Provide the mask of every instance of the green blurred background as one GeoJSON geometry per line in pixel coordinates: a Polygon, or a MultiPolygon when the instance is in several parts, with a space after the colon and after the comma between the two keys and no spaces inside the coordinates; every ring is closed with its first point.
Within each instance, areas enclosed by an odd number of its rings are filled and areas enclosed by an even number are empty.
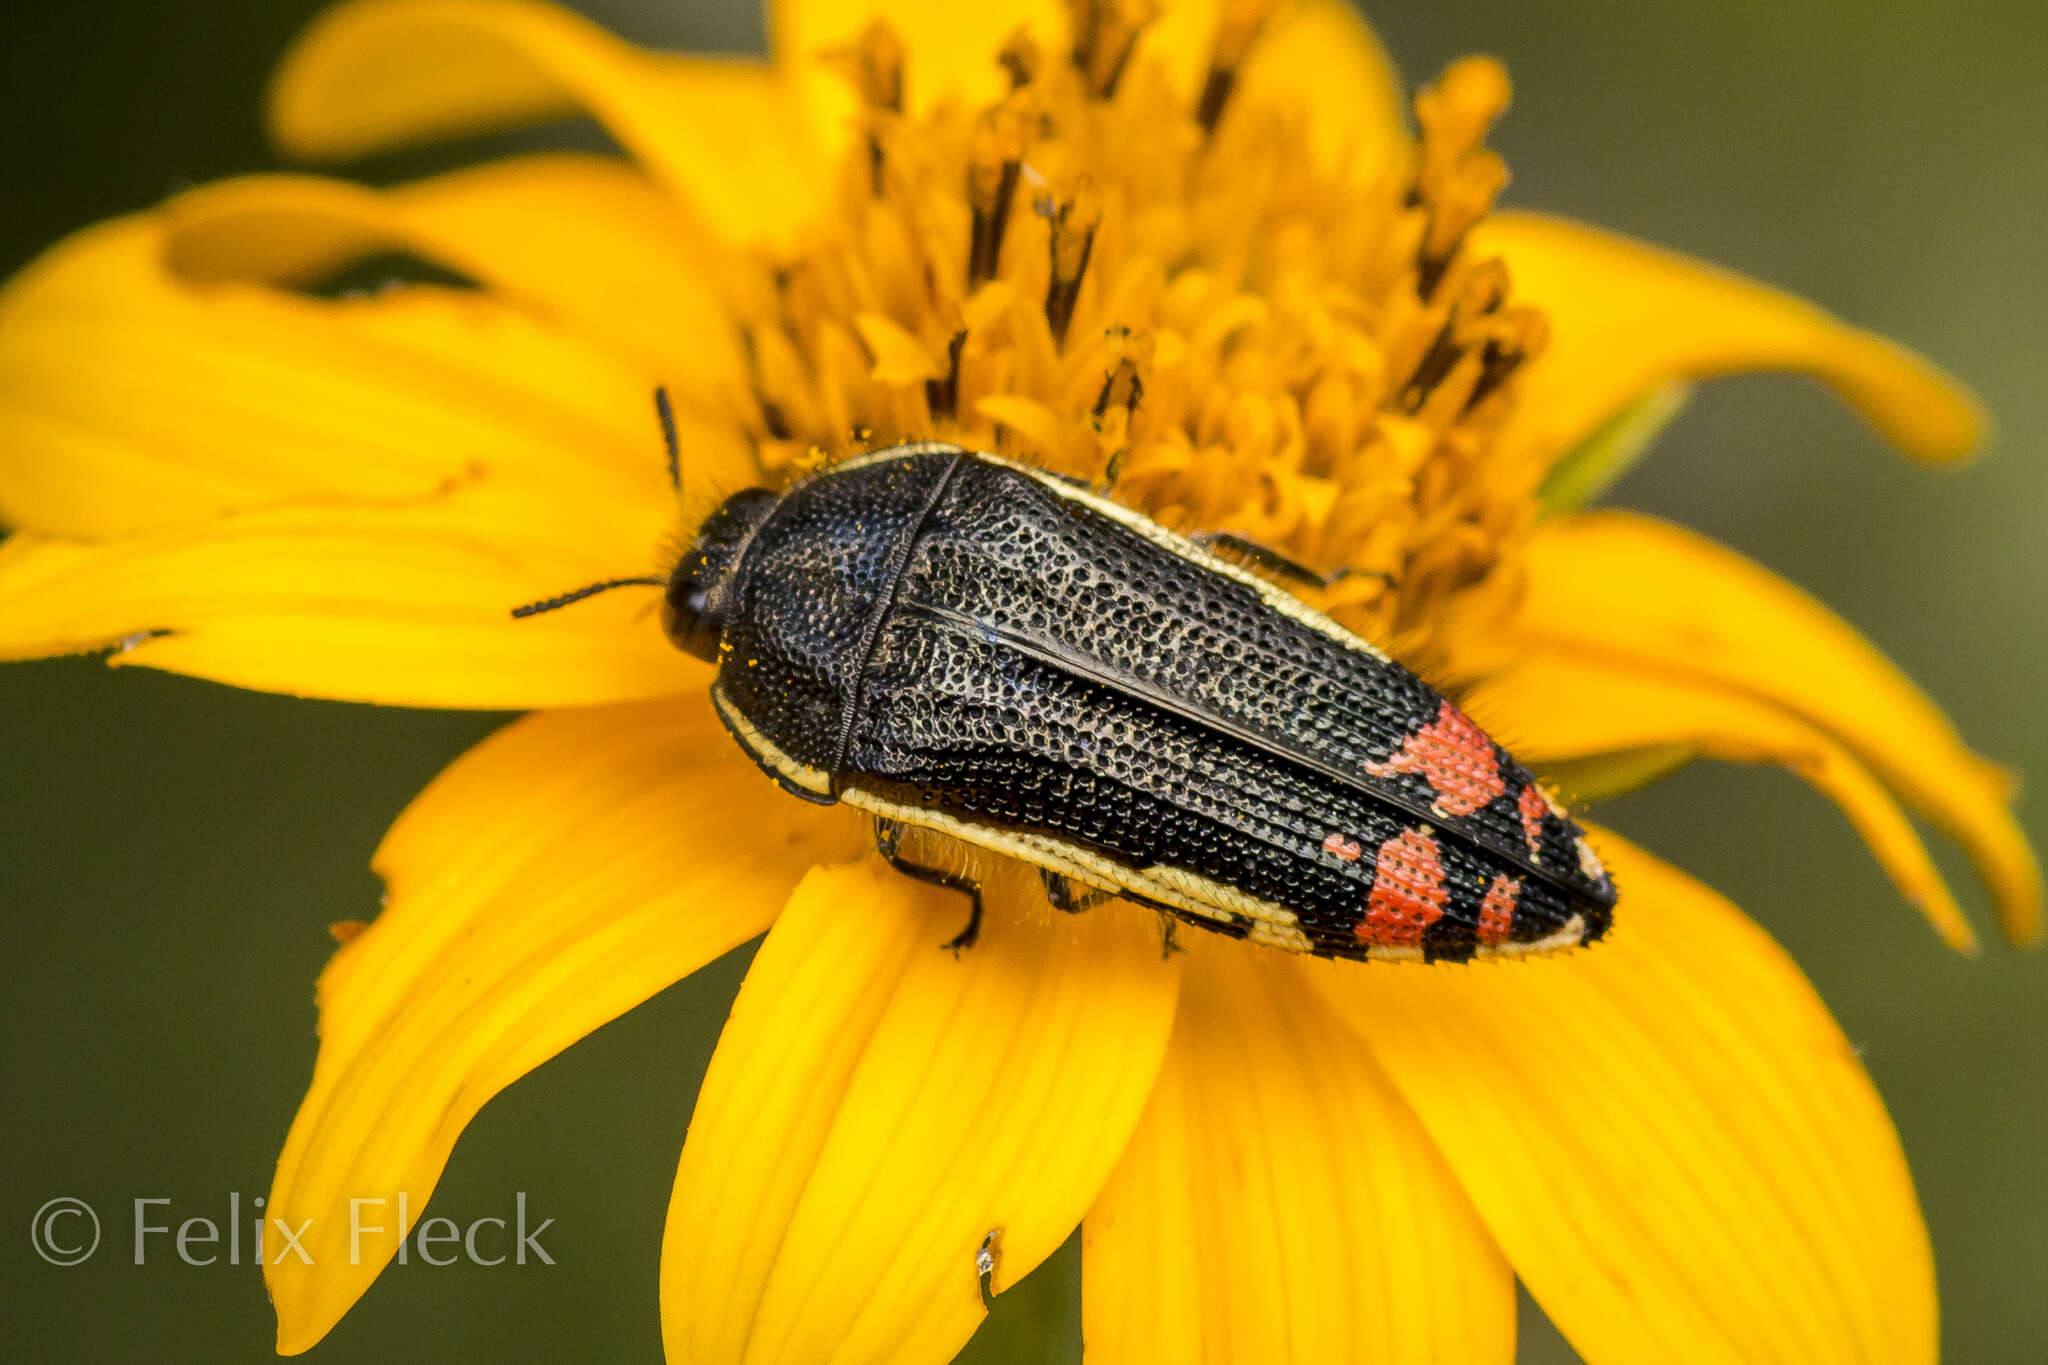
{"type": "MultiPolygon", "coordinates": [[[[1916,473],[1805,383],[1771,376],[1711,385],[1611,500],[1673,517],[1739,547],[1836,605],[1928,687],[1982,751],[2048,774],[2041,605],[2048,593],[2047,385],[2048,11],[2030,4],[1742,3],[1696,6],[1413,0],[1372,14],[1411,79],[1470,49],[1507,58],[1519,93],[1498,141],[1516,173],[1511,202],[1561,211],[1685,249],[1791,288],[1925,351],[1975,384],[2001,425],[1988,460],[1953,476],[1916,473]]],[[[73,659],[0,669],[0,870],[12,980],[0,999],[8,1106],[0,1206],[0,1355],[10,1360],[256,1361],[269,1358],[271,1317],[254,1271],[180,1266],[159,1240],[148,1266],[129,1263],[129,1201],[164,1196],[173,1215],[225,1218],[227,1194],[261,1195],[314,1056],[311,982],[330,949],[326,924],[372,913],[379,892],[365,859],[385,825],[423,781],[501,719],[296,702],[73,659]],[[62,1194],[96,1205],[108,1239],[89,1264],[59,1270],[32,1255],[26,1230],[37,1207],[62,1194]]],[[[2048,961],[1998,946],[1975,962],[1948,955],[1900,901],[1830,806],[1777,772],[1701,767],[1605,810],[1605,818],[1733,896],[1793,950],[1860,1047],[1902,1130],[1938,1252],[1949,1360],[2048,1361],[2048,1059],[2048,961]]],[[[608,1028],[494,1102],[463,1139],[434,1207],[459,1221],[507,1212],[517,1190],[545,1217],[555,1267],[393,1269],[319,1349],[315,1360],[659,1360],[655,1276],[664,1202],[694,1091],[744,963],[740,953],[608,1028]]],[[[317,4],[310,0],[186,0],[177,4],[13,5],[0,27],[1,269],[10,272],[61,233],[199,181],[269,164],[256,121],[265,67],[317,4]]],[[[1077,1260],[1071,1247],[1002,1305],[969,1354],[977,1361],[1077,1360],[1077,1260]]],[[[636,40],[698,49],[758,50],[761,23],[745,0],[592,0],[585,9],[636,40]]],[[[1536,1313],[1525,1312],[1524,1360],[1573,1359],[1536,1313]]],[[[1983,923],[1981,895],[1946,847],[1944,861],[1983,923]]],[[[392,161],[368,169],[386,179],[430,165],[392,161]]]]}

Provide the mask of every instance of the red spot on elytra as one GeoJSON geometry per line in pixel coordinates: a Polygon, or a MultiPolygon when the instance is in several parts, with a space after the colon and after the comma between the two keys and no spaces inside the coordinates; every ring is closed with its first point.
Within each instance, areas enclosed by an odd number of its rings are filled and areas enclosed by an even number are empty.
{"type": "Polygon", "coordinates": [[[1323,851],[1346,863],[1357,862],[1362,855],[1362,845],[1339,832],[1331,832],[1321,845],[1323,851]]]}
{"type": "Polygon", "coordinates": [[[1375,877],[1364,916],[1355,932],[1362,942],[1382,946],[1419,945],[1426,929],[1443,915],[1448,897],[1437,842],[1421,829],[1408,829],[1386,840],[1377,851],[1375,877]]]}
{"type": "Polygon", "coordinates": [[[1409,736],[1400,751],[1384,762],[1366,764],[1366,772],[1384,778],[1403,773],[1419,774],[1428,781],[1443,812],[1456,817],[1468,816],[1504,793],[1507,786],[1500,773],[1494,745],[1480,729],[1446,700],[1435,722],[1409,736]]]}
{"type": "Polygon", "coordinates": [[[1518,809],[1526,843],[1532,856],[1537,854],[1541,845],[1542,820],[1549,804],[1536,783],[1532,781],[1524,787],[1518,801],[1518,809]]]}
{"type": "Polygon", "coordinates": [[[1520,890],[1520,882],[1505,876],[1495,876],[1483,900],[1477,928],[1477,942],[1484,946],[1492,946],[1506,941],[1509,936],[1520,890]]]}

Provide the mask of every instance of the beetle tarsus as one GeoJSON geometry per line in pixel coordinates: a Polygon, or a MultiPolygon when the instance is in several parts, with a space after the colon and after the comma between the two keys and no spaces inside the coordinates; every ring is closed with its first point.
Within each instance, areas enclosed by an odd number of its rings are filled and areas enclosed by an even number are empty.
{"type": "Polygon", "coordinates": [[[970,898],[970,912],[968,922],[960,932],[942,946],[958,958],[963,950],[973,947],[978,940],[983,912],[983,904],[979,883],[941,873],[927,877],[923,874],[930,869],[914,871],[904,868],[913,876],[947,888],[961,891],[970,898]]]}
{"type": "Polygon", "coordinates": [[[1111,897],[1109,893],[1093,887],[1077,892],[1073,879],[1041,867],[1040,874],[1048,902],[1054,909],[1071,914],[1078,914],[1093,908],[1111,897]]]}
{"type": "Polygon", "coordinates": [[[982,886],[977,880],[941,869],[913,862],[900,853],[900,843],[904,827],[900,822],[877,816],[874,821],[874,835],[876,851],[898,872],[915,880],[961,893],[968,898],[970,909],[968,921],[961,931],[943,945],[957,957],[965,949],[972,947],[978,939],[983,917],[982,886]]]}

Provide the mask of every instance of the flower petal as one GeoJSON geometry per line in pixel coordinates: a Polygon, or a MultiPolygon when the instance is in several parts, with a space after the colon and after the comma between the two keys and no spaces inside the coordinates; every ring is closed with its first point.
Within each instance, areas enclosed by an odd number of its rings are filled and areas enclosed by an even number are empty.
{"type": "Polygon", "coordinates": [[[1617,414],[1668,382],[1752,370],[1794,370],[1819,378],[1911,457],[1941,463],[1966,457],[1981,441],[1985,421],[1973,399],[1952,378],[1893,342],[1849,326],[1808,302],[1698,261],[1578,224],[1540,215],[1510,212],[1493,215],[1473,230],[1474,250],[1506,258],[1518,297],[1544,310],[1552,332],[1547,347],[1529,367],[1502,440],[1521,453],[1534,475],[1590,437],[1617,414]]]}
{"type": "MultiPolygon", "coordinates": [[[[1344,153],[1354,154],[1362,169],[1379,171],[1407,160],[1411,146],[1405,87],[1377,35],[1356,6],[1344,0],[1295,0],[1277,5],[1242,67],[1233,100],[1277,99],[1302,105],[1309,114],[1308,132],[1319,152],[1331,162],[1344,153]]],[[[1167,5],[1162,15],[1145,29],[1139,52],[1164,63],[1179,88],[1198,92],[1206,79],[1228,0],[1185,0],[1167,5]]]]}
{"type": "Polygon", "coordinates": [[[1246,100],[1283,99],[1306,106],[1310,141],[1324,164],[1343,164],[1366,179],[1405,165],[1413,153],[1404,85],[1387,54],[1357,8],[1346,0],[1302,0],[1284,9],[1249,53],[1240,87],[1246,100]]]}
{"type": "Polygon", "coordinates": [[[1137,1121],[1165,1050],[1180,975],[1177,961],[1163,960],[1151,914],[1116,904],[1052,923],[1022,882],[994,881],[981,941],[956,960],[939,946],[962,924],[962,897],[917,884],[872,860],[808,876],[757,956],[710,1066],[680,1163],[663,1246],[663,1319],[669,1359],[688,1362],[947,1361],[983,1319],[974,1257],[990,1230],[1002,1229],[994,1289],[1007,1288],[1060,1245],[1096,1194],[1137,1121]]]}
{"type": "Polygon", "coordinates": [[[593,156],[562,154],[515,158],[381,192],[338,180],[292,175],[259,175],[228,180],[183,194],[165,206],[165,253],[174,275],[192,284],[239,282],[303,284],[355,259],[381,251],[405,251],[449,267],[581,333],[622,350],[677,383],[701,390],[740,379],[741,353],[732,318],[707,272],[713,253],[666,193],[625,162],[593,156]]]}
{"type": "Polygon", "coordinates": [[[855,132],[860,102],[846,74],[835,63],[833,53],[847,49],[876,20],[889,24],[905,49],[904,98],[906,112],[920,116],[946,98],[958,98],[972,107],[996,101],[1009,87],[997,55],[1007,39],[1022,27],[1049,53],[1064,54],[1069,42],[1066,9],[1055,0],[991,0],[965,4],[920,0],[770,0],[769,13],[770,40],[778,65],[788,74],[802,104],[812,142],[834,160],[855,132]]]}
{"type": "MultiPolygon", "coordinates": [[[[131,644],[120,659],[289,692],[410,704],[510,707],[615,701],[678,691],[696,676],[646,619],[644,591],[523,623],[509,609],[593,581],[655,569],[675,514],[647,404],[649,377],[487,295],[428,287],[333,302],[243,285],[189,286],[165,271],[161,222],[139,217],[99,226],[56,248],[0,296],[0,511],[29,530],[0,549],[0,654],[12,657],[131,644]]],[[[735,434],[689,410],[683,413],[691,477],[714,486],[750,463],[735,434]]]]}
{"type": "Polygon", "coordinates": [[[1083,1225],[1083,1337],[1088,1365],[1224,1361],[1510,1362],[1514,1358],[1515,1296],[1512,1272],[1430,1140],[1365,1048],[1299,983],[1291,960],[1206,935],[1190,935],[1180,1013],[1157,1088],[1127,1152],[1083,1225]]]}
{"type": "Polygon", "coordinates": [[[451,766],[399,818],[374,860],[389,892],[379,918],[338,951],[319,983],[321,1048],[310,1091],[287,1137],[267,1211],[294,1226],[311,1219],[304,1243],[310,1266],[287,1254],[265,1269],[279,1319],[278,1350],[291,1355],[316,1343],[367,1288],[397,1248],[400,1198],[416,1224],[461,1130],[493,1095],[570,1044],[765,928],[807,865],[849,855],[854,822],[793,802],[753,772],[700,698],[689,701],[535,715],[510,725],[451,766]],[[350,1200],[381,1199],[360,1222],[385,1226],[350,1252],[350,1200]]]}
{"type": "Polygon", "coordinates": [[[1801,718],[1765,700],[1719,687],[1545,651],[1527,654],[1507,671],[1487,678],[1460,699],[1499,733],[1516,735],[1516,756],[1542,771],[1647,754],[1660,755],[1655,767],[1673,767],[1668,750],[1733,762],[1774,764],[1788,768],[1818,788],[1841,808],[1905,897],[1923,913],[1952,948],[1974,952],[1977,940],[1913,825],[1884,786],[1842,746],[1801,718]]]}
{"type": "MultiPolygon", "coordinates": [[[[92,539],[286,499],[417,500],[479,474],[530,491],[550,515],[601,529],[590,549],[611,556],[630,546],[630,572],[674,514],[648,395],[660,377],[487,294],[422,287],[331,301],[242,284],[191,285],[167,269],[162,218],[146,215],[99,225],[55,247],[0,292],[0,519],[54,535],[92,539]]],[[[679,413],[690,454],[687,471],[714,486],[752,473],[751,456],[729,425],[687,405],[679,413]]]]}
{"type": "Polygon", "coordinates": [[[272,87],[269,115],[273,136],[286,152],[301,157],[333,159],[506,127],[587,109],[634,155],[687,200],[715,233],[735,241],[780,237],[810,214],[820,183],[813,154],[785,83],[765,63],[688,58],[640,51],[566,9],[527,0],[352,0],[320,15],[285,56],[272,87]]]}
{"type": "Polygon", "coordinates": [[[2008,806],[2011,779],[2001,770],[1970,752],[1939,710],[1850,626],[1797,588],[1722,546],[1655,519],[1617,512],[1599,512],[1554,520],[1538,530],[1527,550],[1528,591],[1519,616],[1504,629],[1493,622],[1482,641],[1466,630],[1467,650],[1494,650],[1499,660],[1543,649],[1611,666],[1725,689],[1787,711],[1846,748],[1906,803],[1967,848],[2014,941],[2031,941],[2040,935],[2041,882],[2038,864],[2008,806]]]}
{"type": "Polygon", "coordinates": [[[511,608],[648,564],[624,563],[552,537],[548,513],[529,500],[458,488],[411,507],[258,511],[88,546],[18,534],[0,547],[0,660],[115,649],[111,664],[150,666],[259,690],[395,705],[505,709],[590,704],[668,695],[702,688],[707,672],[668,644],[650,615],[655,596],[646,588],[609,594],[569,611],[518,620],[511,608]],[[486,533],[464,524],[497,523],[486,533]]]}
{"type": "Polygon", "coordinates": [[[1445,1156],[1530,1292],[1590,1365],[1640,1361],[1933,1362],[1936,1350],[1936,1308],[1930,1249],[1895,1132],[1855,1052],[1792,962],[1755,926],[1706,888],[1609,834],[1598,841],[1623,895],[1611,935],[1593,947],[1558,958],[1460,968],[1347,969],[1348,964],[1310,964],[1309,979],[1369,1045],[1445,1156]]]}

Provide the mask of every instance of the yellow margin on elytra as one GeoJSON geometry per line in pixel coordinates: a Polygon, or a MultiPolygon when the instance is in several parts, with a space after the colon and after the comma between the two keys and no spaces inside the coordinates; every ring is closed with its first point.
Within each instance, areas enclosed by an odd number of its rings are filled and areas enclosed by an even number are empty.
{"type": "Polygon", "coordinates": [[[714,682],[711,688],[711,699],[721,718],[740,745],[761,764],[792,785],[822,796],[831,796],[830,776],[824,771],[802,763],[784,752],[732,703],[719,683],[714,682]]]}

